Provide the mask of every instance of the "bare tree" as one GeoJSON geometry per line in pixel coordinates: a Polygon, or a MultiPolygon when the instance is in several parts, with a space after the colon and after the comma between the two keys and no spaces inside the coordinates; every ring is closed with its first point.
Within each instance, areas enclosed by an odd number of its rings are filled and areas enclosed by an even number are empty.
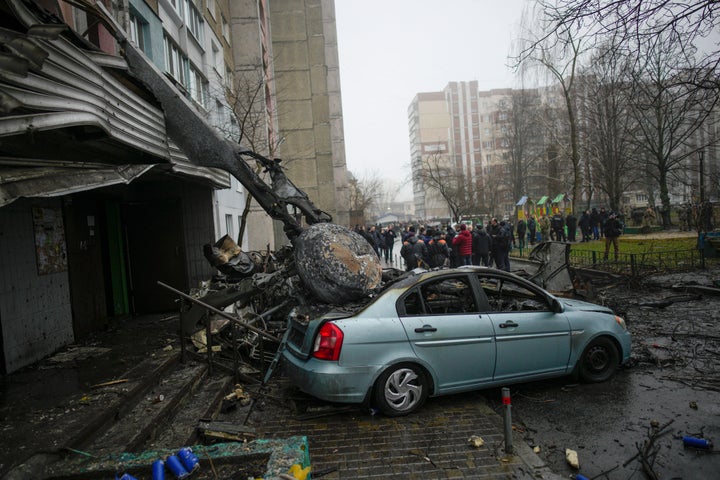
{"type": "MultiPolygon", "coordinates": [[[[569,135],[567,148],[572,169],[571,193],[570,194],[573,205],[577,201],[580,190],[582,177],[582,167],[580,158],[577,114],[575,102],[575,83],[580,61],[586,50],[581,37],[571,25],[564,25],[547,33],[543,32],[534,32],[535,39],[525,41],[525,45],[514,60],[516,68],[525,68],[529,65],[540,65],[556,81],[564,103],[567,124],[569,135]]],[[[541,14],[545,13],[540,9],[541,14]]]]}
{"type": "Polygon", "coordinates": [[[642,46],[629,52],[633,53],[632,61],[642,64],[644,60],[642,52],[647,50],[659,36],[674,35],[679,50],[687,50],[701,43],[712,43],[698,59],[697,76],[687,75],[681,80],[691,88],[720,90],[720,76],[702,74],[703,70],[717,72],[720,62],[720,46],[716,35],[720,24],[720,3],[716,0],[617,0],[605,2],[594,0],[554,0],[536,2],[544,20],[544,32],[536,41],[541,44],[552,39],[557,31],[571,30],[585,39],[611,39],[615,45],[630,44],[642,46]]]}
{"type": "Polygon", "coordinates": [[[607,197],[611,209],[619,211],[623,193],[638,181],[637,156],[637,146],[633,141],[636,125],[629,111],[631,100],[628,77],[628,62],[625,56],[604,54],[609,50],[614,49],[614,45],[607,45],[596,54],[582,75],[582,108],[584,123],[583,147],[589,160],[588,180],[592,180],[593,187],[599,189],[607,197]]]}
{"type": "Polygon", "coordinates": [[[647,162],[646,170],[659,190],[662,207],[663,227],[670,227],[670,183],[681,179],[686,159],[706,146],[698,141],[698,133],[718,102],[718,92],[710,89],[699,89],[683,80],[688,77],[697,77],[697,66],[691,52],[677,41],[677,33],[657,36],[641,45],[644,61],[633,73],[633,95],[632,112],[638,128],[637,144],[647,162]]]}
{"type": "Polygon", "coordinates": [[[508,148],[505,157],[508,173],[507,178],[513,199],[520,199],[523,195],[530,194],[530,188],[535,185],[536,172],[542,159],[543,141],[539,92],[535,89],[521,89],[513,92],[509,100],[500,102],[500,111],[505,114],[506,122],[503,126],[501,142],[508,148]]]}
{"type": "Polygon", "coordinates": [[[348,171],[348,186],[351,217],[351,223],[356,224],[363,224],[367,223],[367,215],[372,206],[377,203],[383,194],[383,182],[377,172],[372,172],[359,180],[352,172],[348,171]]]}
{"type": "Polygon", "coordinates": [[[460,221],[463,217],[480,211],[479,193],[481,190],[468,175],[464,175],[451,165],[445,155],[435,153],[422,158],[422,167],[414,172],[417,181],[429,189],[437,192],[446,203],[452,215],[452,221],[460,221]]]}
{"type": "MultiPolygon", "coordinates": [[[[233,121],[224,123],[219,127],[226,137],[231,138],[238,143],[245,145],[255,152],[266,152],[271,159],[274,155],[278,145],[270,133],[269,125],[273,111],[268,109],[267,97],[265,90],[269,79],[263,78],[261,65],[237,72],[232,79],[232,83],[226,85],[225,97],[228,102],[233,121]]],[[[252,196],[248,192],[241,218],[237,241],[241,245],[251,208],[252,196]]],[[[260,176],[263,167],[257,162],[254,171],[260,176]]]]}

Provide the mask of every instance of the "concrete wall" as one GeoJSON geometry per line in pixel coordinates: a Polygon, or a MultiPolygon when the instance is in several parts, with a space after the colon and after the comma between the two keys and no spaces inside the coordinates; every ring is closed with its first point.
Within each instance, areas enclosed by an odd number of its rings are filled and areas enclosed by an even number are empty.
{"type": "Polygon", "coordinates": [[[349,218],[347,207],[347,182],[340,92],[339,69],[333,0],[274,0],[269,3],[272,28],[272,43],[280,135],[286,138],[281,154],[286,161],[289,176],[293,182],[306,192],[317,206],[333,215],[335,223],[347,225],[349,218]]]}
{"type": "Polygon", "coordinates": [[[0,326],[2,334],[4,370],[9,373],[34,362],[74,341],[68,279],[68,271],[43,275],[38,274],[32,211],[33,206],[61,208],[60,199],[26,200],[22,199],[0,209],[0,326]]]}
{"type": "Polygon", "coordinates": [[[211,237],[214,235],[213,222],[212,194],[209,188],[193,188],[184,190],[182,205],[185,247],[187,254],[188,282],[190,288],[198,288],[199,282],[209,280],[215,274],[215,270],[204,257],[202,246],[208,243],[214,243],[215,239],[211,237]]]}

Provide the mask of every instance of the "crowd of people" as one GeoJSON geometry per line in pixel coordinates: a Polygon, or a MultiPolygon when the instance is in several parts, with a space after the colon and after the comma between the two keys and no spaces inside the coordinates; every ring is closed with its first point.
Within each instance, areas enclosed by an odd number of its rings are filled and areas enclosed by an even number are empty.
{"type": "Polygon", "coordinates": [[[396,240],[400,235],[402,244],[400,255],[408,270],[419,267],[432,268],[443,266],[480,265],[490,266],[494,262],[499,267],[509,271],[509,253],[514,241],[513,233],[511,225],[503,221],[499,223],[493,218],[486,228],[474,228],[465,224],[449,225],[445,228],[434,229],[409,225],[403,229],[397,228],[392,224],[379,228],[373,225],[367,228],[361,225],[356,225],[353,230],[367,240],[378,256],[388,264],[395,263],[393,250],[396,240]]]}
{"type": "MultiPolygon", "coordinates": [[[[379,257],[389,265],[395,262],[393,251],[397,238],[401,239],[400,255],[407,271],[418,267],[433,268],[444,266],[482,265],[510,271],[510,253],[514,247],[522,252],[538,243],[550,241],[575,242],[589,242],[593,240],[605,240],[604,260],[608,260],[611,248],[617,262],[619,251],[619,239],[624,229],[626,216],[604,208],[593,208],[581,212],[578,217],[571,212],[564,215],[558,210],[549,215],[528,214],[527,219],[520,218],[514,225],[511,221],[492,218],[486,225],[480,224],[473,225],[462,223],[433,228],[420,225],[408,225],[402,228],[391,224],[385,227],[356,225],[354,229],[370,243],[379,257]]],[[[696,205],[681,205],[678,209],[679,230],[702,229],[709,231],[714,228],[712,205],[708,202],[696,205]]],[[[632,221],[643,226],[640,232],[647,233],[660,221],[655,208],[647,207],[640,211],[632,213],[632,221]]]]}
{"type": "Polygon", "coordinates": [[[513,248],[523,250],[541,242],[552,241],[575,242],[605,239],[605,258],[607,260],[611,246],[617,261],[619,249],[618,239],[623,229],[623,223],[618,215],[601,207],[582,212],[579,219],[572,212],[566,215],[556,212],[550,216],[530,214],[527,219],[519,219],[515,225],[509,221],[493,218],[485,225],[481,224],[471,225],[463,223],[435,228],[411,225],[401,228],[391,224],[385,227],[356,225],[354,231],[364,237],[372,246],[378,256],[389,265],[395,263],[393,248],[399,236],[402,244],[399,252],[407,270],[416,268],[457,267],[465,265],[493,266],[501,270],[510,271],[510,253],[513,248]],[[577,238],[578,230],[581,237],[577,238]]]}

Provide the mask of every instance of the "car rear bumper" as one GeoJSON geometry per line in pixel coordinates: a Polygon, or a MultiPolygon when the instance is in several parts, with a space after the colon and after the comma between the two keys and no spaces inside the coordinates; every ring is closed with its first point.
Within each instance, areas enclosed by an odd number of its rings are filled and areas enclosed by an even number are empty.
{"type": "Polygon", "coordinates": [[[354,367],[348,368],[341,366],[336,362],[318,360],[314,358],[302,360],[286,350],[283,355],[284,359],[284,370],[290,381],[302,391],[325,401],[341,403],[363,403],[377,374],[377,366],[354,367]]]}

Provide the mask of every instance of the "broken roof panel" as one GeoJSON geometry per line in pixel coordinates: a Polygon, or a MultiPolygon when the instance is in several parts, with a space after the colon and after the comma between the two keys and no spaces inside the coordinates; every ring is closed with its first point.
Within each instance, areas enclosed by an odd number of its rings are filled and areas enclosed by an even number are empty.
{"type": "Polygon", "coordinates": [[[33,28],[40,23],[24,2],[12,3],[17,16],[28,28],[28,33],[0,28],[0,46],[21,41],[31,44],[34,53],[30,59],[23,57],[24,53],[9,49],[16,61],[0,63],[0,206],[10,202],[19,196],[51,196],[131,181],[159,164],[166,164],[173,172],[202,179],[218,189],[230,187],[229,173],[215,169],[200,167],[190,162],[184,154],[168,137],[163,111],[154,102],[152,96],[127,75],[127,64],[124,58],[91,50],[63,35],[35,36],[33,28]],[[12,168],[25,170],[22,182],[18,183],[17,170],[11,176],[12,168]],[[52,171],[58,184],[54,186],[46,178],[52,171]],[[9,68],[16,65],[27,65],[33,68],[9,68]],[[10,177],[15,178],[13,186],[8,182],[10,177]],[[82,185],[83,176],[87,181],[87,186],[82,185]]]}

